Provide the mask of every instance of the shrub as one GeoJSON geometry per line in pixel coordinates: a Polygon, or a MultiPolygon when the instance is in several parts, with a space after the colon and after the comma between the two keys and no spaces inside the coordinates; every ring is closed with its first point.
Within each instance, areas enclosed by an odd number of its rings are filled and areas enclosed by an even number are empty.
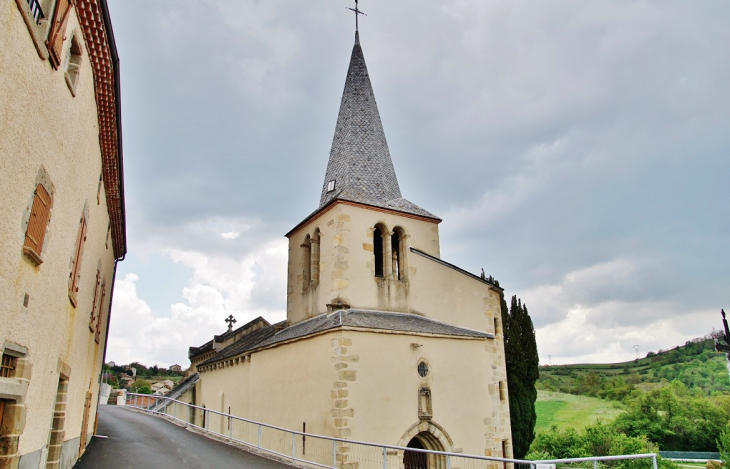
{"type": "MultiPolygon", "coordinates": [[[[587,427],[580,432],[573,429],[559,430],[554,424],[549,431],[542,431],[538,433],[527,459],[536,460],[588,457],[593,456],[607,456],[649,453],[658,453],[658,448],[644,436],[634,437],[628,436],[608,425],[599,423],[587,427]]],[[[611,462],[611,467],[625,469],[652,469],[652,462],[649,458],[611,462]]],[[[663,469],[678,469],[677,465],[670,461],[658,458],[658,466],[663,469]]],[[[593,465],[588,463],[587,467],[593,465]]]]}
{"type": "Polygon", "coordinates": [[[724,431],[720,435],[716,441],[724,467],[730,467],[730,422],[727,423],[724,431]]]}

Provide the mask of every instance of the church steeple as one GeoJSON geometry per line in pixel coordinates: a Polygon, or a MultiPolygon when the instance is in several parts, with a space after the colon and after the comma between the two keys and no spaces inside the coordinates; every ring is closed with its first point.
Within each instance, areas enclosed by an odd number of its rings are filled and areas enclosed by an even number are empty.
{"type": "Polygon", "coordinates": [[[320,209],[336,199],[360,203],[404,212],[436,219],[439,218],[402,198],[373,91],[359,38],[357,31],[350,61],[325,178],[321,194],[320,209]]]}

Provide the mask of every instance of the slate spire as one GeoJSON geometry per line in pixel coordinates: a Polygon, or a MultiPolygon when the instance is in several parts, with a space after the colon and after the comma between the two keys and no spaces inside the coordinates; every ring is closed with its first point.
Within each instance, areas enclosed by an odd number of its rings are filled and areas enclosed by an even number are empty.
{"type": "Polygon", "coordinates": [[[371,204],[402,197],[400,191],[388,147],[357,32],[356,41],[353,48],[343,94],[320,202],[320,208],[335,198],[339,198],[371,204]],[[334,190],[328,192],[328,184],[331,190],[331,181],[334,181],[334,190]]]}
{"type": "Polygon", "coordinates": [[[350,61],[325,178],[321,194],[320,209],[335,199],[346,200],[386,208],[436,219],[437,217],[402,198],[373,91],[359,38],[357,31],[350,61]]]}

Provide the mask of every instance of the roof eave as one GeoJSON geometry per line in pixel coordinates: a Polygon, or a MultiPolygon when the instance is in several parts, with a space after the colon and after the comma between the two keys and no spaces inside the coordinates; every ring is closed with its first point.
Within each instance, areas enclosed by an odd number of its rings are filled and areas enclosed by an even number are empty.
{"type": "Polygon", "coordinates": [[[501,293],[505,290],[504,289],[490,282],[455,265],[442,260],[426,253],[425,252],[413,247],[409,247],[410,251],[420,255],[426,258],[444,266],[452,269],[475,280],[479,281],[487,285],[491,288],[501,293]]]}
{"type": "Polygon", "coordinates": [[[284,235],[289,238],[304,225],[327,212],[339,203],[346,205],[359,206],[373,210],[387,213],[391,213],[402,216],[440,224],[442,219],[435,217],[430,217],[414,214],[407,212],[354,201],[343,199],[335,198],[313,212],[288,232],[284,235]]]}
{"type": "Polygon", "coordinates": [[[124,188],[122,146],[121,94],[119,60],[108,7],[106,0],[79,0],[76,4],[81,16],[80,21],[92,68],[99,127],[99,139],[108,212],[110,220],[112,241],[115,259],[123,260],[127,254],[126,215],[124,188]],[[97,32],[102,29],[107,41],[99,41],[97,32]],[[108,104],[111,99],[115,100],[113,104],[108,104]],[[112,146],[110,151],[108,145],[112,146]]]}

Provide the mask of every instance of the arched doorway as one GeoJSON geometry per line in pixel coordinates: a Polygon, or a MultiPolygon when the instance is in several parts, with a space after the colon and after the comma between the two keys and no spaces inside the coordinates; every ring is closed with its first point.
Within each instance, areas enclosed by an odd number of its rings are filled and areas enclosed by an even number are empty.
{"type": "MultiPolygon", "coordinates": [[[[406,450],[403,457],[404,469],[445,469],[447,465],[444,457],[428,453],[406,450]]],[[[427,431],[422,431],[413,437],[405,447],[417,449],[423,449],[435,451],[445,451],[445,449],[437,437],[427,431]]]]}
{"type": "MultiPolygon", "coordinates": [[[[428,469],[427,458],[428,454],[419,452],[406,450],[404,454],[404,469],[428,469]]],[[[414,437],[407,445],[408,448],[426,449],[418,438],[414,437]]]]}

